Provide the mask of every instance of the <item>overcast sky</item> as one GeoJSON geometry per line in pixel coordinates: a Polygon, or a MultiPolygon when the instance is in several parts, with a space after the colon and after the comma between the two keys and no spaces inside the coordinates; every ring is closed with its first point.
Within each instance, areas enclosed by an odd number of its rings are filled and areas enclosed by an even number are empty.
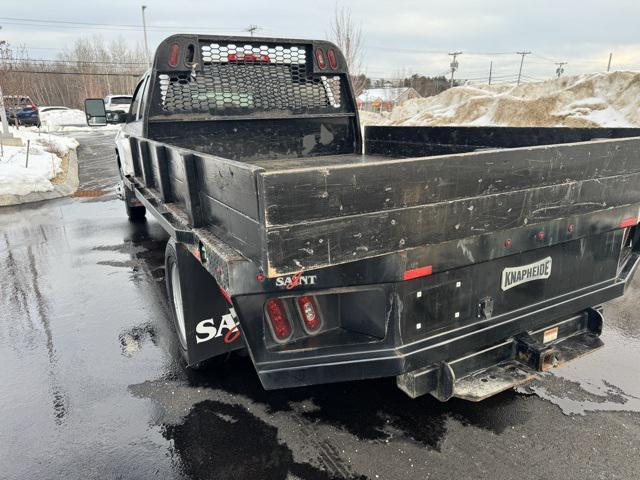
{"type": "MultiPolygon", "coordinates": [[[[446,52],[457,50],[465,52],[459,58],[460,69],[456,76],[463,78],[488,77],[489,63],[493,61],[495,75],[500,78],[516,75],[520,59],[514,52],[524,50],[534,52],[525,59],[524,72],[530,79],[551,77],[555,70],[554,61],[567,61],[566,74],[606,70],[609,51],[614,53],[612,68],[640,70],[640,0],[511,0],[447,0],[439,1],[417,0],[358,0],[340,3],[351,9],[353,17],[363,28],[366,72],[373,77],[393,77],[400,73],[438,74],[447,71],[450,60],[446,52]]],[[[335,5],[335,0],[257,0],[241,1],[197,0],[146,0],[150,46],[155,46],[163,37],[180,32],[239,34],[250,24],[260,25],[260,35],[305,38],[325,38],[335,5]]],[[[117,25],[141,25],[140,2],[128,0],[73,0],[55,1],[33,0],[1,0],[0,19],[0,37],[14,45],[25,44],[32,58],[54,58],[59,50],[79,36],[100,34],[107,39],[121,36],[133,43],[143,42],[142,29],[117,25]],[[106,26],[87,26],[51,22],[90,22],[110,25],[106,26]]]]}

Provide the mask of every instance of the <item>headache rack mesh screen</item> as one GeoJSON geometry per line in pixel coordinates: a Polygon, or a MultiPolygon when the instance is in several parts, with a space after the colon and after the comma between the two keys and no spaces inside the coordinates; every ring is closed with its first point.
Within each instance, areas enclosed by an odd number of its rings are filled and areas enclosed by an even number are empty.
{"type": "Polygon", "coordinates": [[[342,83],[339,76],[313,76],[311,67],[312,55],[304,46],[277,46],[206,43],[201,45],[202,71],[166,73],[159,73],[159,80],[163,110],[168,113],[197,112],[209,112],[217,115],[250,113],[248,111],[284,111],[292,113],[334,113],[342,111],[343,101],[342,83]]]}

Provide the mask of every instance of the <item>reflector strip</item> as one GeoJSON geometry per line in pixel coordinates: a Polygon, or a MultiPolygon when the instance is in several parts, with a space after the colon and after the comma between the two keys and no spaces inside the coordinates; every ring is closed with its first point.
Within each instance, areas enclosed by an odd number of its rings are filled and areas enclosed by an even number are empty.
{"type": "Polygon", "coordinates": [[[432,275],[432,265],[427,265],[429,266],[421,267],[405,271],[403,278],[405,280],[409,280],[425,276],[432,275]]]}
{"type": "Polygon", "coordinates": [[[631,218],[623,219],[620,223],[620,227],[623,228],[635,226],[638,222],[638,219],[633,217],[631,218]]]}

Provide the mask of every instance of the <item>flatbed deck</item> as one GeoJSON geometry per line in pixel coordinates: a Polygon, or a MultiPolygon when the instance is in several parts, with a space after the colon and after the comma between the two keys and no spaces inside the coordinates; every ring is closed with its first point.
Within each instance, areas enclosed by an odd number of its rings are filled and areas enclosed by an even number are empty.
{"type": "Polygon", "coordinates": [[[137,89],[143,120],[123,127],[118,146],[128,217],[137,221],[149,211],[172,236],[166,251],[167,287],[184,356],[190,365],[246,347],[264,388],[279,388],[396,375],[400,386],[413,397],[430,392],[442,401],[457,396],[475,401],[527,379],[532,374],[599,348],[603,317],[596,307],[621,294],[640,261],[640,129],[588,129],[473,127],[369,127],[362,133],[346,61],[333,44],[320,41],[179,35],[162,42],[156,54],[153,68],[137,89]]]}

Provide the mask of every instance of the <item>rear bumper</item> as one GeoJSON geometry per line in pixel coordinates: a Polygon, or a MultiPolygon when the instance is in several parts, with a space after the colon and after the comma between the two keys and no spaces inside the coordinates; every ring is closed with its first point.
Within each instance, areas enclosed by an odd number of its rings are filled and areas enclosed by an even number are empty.
{"type": "Polygon", "coordinates": [[[600,309],[588,309],[579,314],[536,331],[523,333],[491,347],[467,355],[449,362],[443,362],[397,376],[398,387],[413,398],[429,393],[442,401],[455,397],[473,401],[479,401],[505,390],[532,380],[538,377],[540,372],[548,371],[601,348],[603,344],[599,337],[602,331],[603,317],[600,309]]]}
{"type": "MultiPolygon", "coordinates": [[[[340,352],[322,353],[305,351],[301,355],[284,358],[270,358],[262,360],[253,353],[254,363],[264,389],[274,389],[343,381],[403,375],[435,368],[439,370],[443,362],[461,367],[455,378],[460,379],[473,373],[517,358],[516,354],[523,338],[539,336],[543,330],[559,326],[558,344],[571,337],[586,335],[583,340],[594,347],[598,346],[598,331],[587,313],[595,305],[599,305],[622,295],[640,260],[639,254],[633,253],[616,278],[558,296],[468,327],[438,333],[425,338],[398,346],[382,345],[378,348],[347,348],[340,352]],[[461,362],[476,353],[492,350],[492,355],[482,355],[475,358],[474,362],[461,362]]],[[[421,387],[416,393],[427,393],[428,389],[421,387]]]]}

